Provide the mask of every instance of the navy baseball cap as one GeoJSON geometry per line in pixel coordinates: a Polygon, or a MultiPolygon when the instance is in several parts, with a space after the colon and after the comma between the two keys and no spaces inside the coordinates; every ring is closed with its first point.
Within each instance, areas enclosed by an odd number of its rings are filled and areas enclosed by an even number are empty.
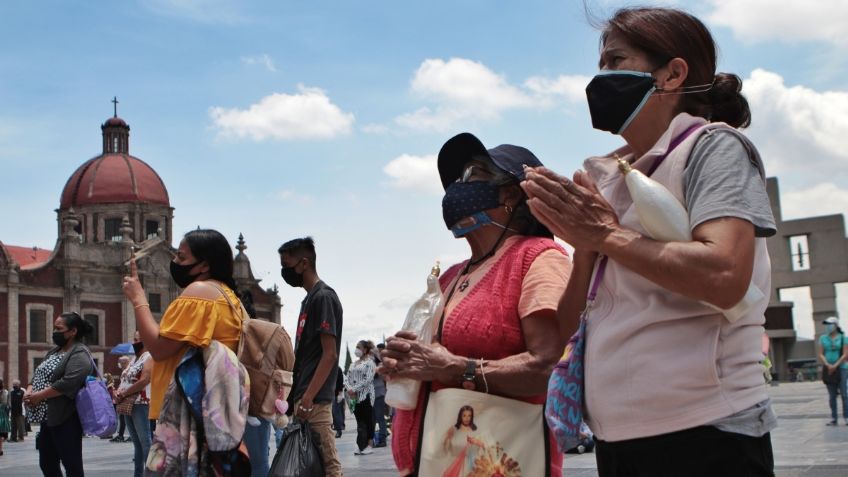
{"type": "Polygon", "coordinates": [[[459,178],[463,172],[464,166],[475,156],[488,156],[497,167],[516,179],[517,183],[525,179],[523,166],[536,167],[544,165],[535,155],[527,149],[519,146],[504,144],[487,150],[479,139],[470,133],[465,132],[454,136],[443,145],[438,155],[437,164],[442,184],[445,189],[459,178]]]}

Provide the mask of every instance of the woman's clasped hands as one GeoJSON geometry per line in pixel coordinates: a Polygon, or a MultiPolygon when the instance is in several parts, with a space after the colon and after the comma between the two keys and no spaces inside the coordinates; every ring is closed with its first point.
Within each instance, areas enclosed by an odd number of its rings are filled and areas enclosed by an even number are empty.
{"type": "Polygon", "coordinates": [[[407,331],[401,331],[386,340],[386,347],[381,353],[382,364],[376,371],[390,380],[394,378],[408,378],[423,381],[437,381],[451,385],[458,384],[464,367],[464,361],[459,357],[451,353],[443,346],[437,343],[428,344],[418,341],[416,333],[407,331]]]}
{"type": "Polygon", "coordinates": [[[592,179],[583,171],[577,171],[571,180],[544,167],[532,168],[525,166],[526,179],[520,184],[529,198],[527,202],[533,214],[553,233],[577,249],[588,251],[599,251],[599,247],[608,236],[619,228],[618,216],[608,202],[603,198],[592,179]]]}

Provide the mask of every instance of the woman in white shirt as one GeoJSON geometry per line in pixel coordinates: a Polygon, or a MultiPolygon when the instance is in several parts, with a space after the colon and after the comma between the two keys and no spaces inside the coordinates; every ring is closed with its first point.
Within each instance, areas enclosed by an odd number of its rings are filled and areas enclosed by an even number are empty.
{"type": "Polygon", "coordinates": [[[372,448],[374,433],[373,406],[375,397],[374,384],[374,377],[376,366],[372,353],[375,345],[370,341],[363,340],[357,343],[355,353],[358,359],[350,366],[345,379],[345,385],[349,398],[355,401],[354,413],[357,421],[357,441],[358,451],[354,451],[354,455],[367,455],[373,452],[372,448]]]}

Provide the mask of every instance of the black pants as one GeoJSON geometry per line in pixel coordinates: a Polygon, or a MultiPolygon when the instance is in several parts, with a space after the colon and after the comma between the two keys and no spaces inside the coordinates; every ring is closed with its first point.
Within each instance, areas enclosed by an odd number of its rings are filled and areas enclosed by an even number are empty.
{"type": "Polygon", "coordinates": [[[121,440],[122,439],[124,438],[125,428],[126,428],[126,424],[125,420],[126,416],[122,414],[117,414],[119,419],[119,425],[118,436],[121,440]]]}
{"type": "Polygon", "coordinates": [[[357,402],[354,412],[357,423],[357,444],[360,451],[364,450],[367,447],[369,440],[373,439],[374,432],[373,412],[369,394],[363,401],[357,402]]]}
{"type": "Polygon", "coordinates": [[[64,468],[66,477],[83,477],[82,440],[83,432],[79,417],[75,414],[60,425],[51,427],[43,423],[37,438],[36,444],[39,451],[39,463],[44,477],[63,477],[60,468],[60,461],[64,468]]]}
{"type": "Polygon", "coordinates": [[[597,440],[596,455],[599,477],[677,477],[683,475],[691,477],[735,477],[774,476],[773,454],[769,433],[759,438],[721,431],[711,426],[702,426],[686,430],[652,437],[613,442],[597,440]]]}

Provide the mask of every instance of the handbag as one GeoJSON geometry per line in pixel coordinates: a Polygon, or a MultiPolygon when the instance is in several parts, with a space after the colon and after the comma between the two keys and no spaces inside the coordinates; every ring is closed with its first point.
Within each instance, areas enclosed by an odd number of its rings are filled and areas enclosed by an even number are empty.
{"type": "Polygon", "coordinates": [[[842,371],[838,368],[832,373],[828,372],[826,365],[822,365],[822,380],[824,384],[833,385],[838,385],[840,382],[840,374],[842,371]]]}
{"type": "Polygon", "coordinates": [[[580,430],[584,414],[584,357],[586,334],[586,320],[595,300],[599,286],[604,274],[608,258],[605,256],[600,259],[596,273],[586,301],[586,306],[580,316],[578,329],[566,345],[563,356],[555,367],[549,380],[545,416],[548,424],[553,432],[560,451],[564,453],[581,443],[580,430]]]}
{"type": "Polygon", "coordinates": [[[124,415],[131,416],[134,404],[139,393],[133,393],[133,394],[125,396],[120,402],[116,404],[116,412],[120,415],[124,415]]]}
{"type": "Polygon", "coordinates": [[[428,476],[463,477],[467,475],[497,475],[507,477],[530,476],[551,476],[548,430],[545,425],[543,405],[530,403],[480,392],[456,388],[449,388],[430,393],[427,401],[420,442],[419,465],[417,475],[428,476]]]}
{"type": "Polygon", "coordinates": [[[117,415],[110,395],[103,381],[100,372],[87,348],[85,350],[89,357],[97,376],[88,376],[84,386],[78,392],[75,399],[76,408],[78,413],[84,434],[100,437],[111,436],[117,428],[117,415]]]}

